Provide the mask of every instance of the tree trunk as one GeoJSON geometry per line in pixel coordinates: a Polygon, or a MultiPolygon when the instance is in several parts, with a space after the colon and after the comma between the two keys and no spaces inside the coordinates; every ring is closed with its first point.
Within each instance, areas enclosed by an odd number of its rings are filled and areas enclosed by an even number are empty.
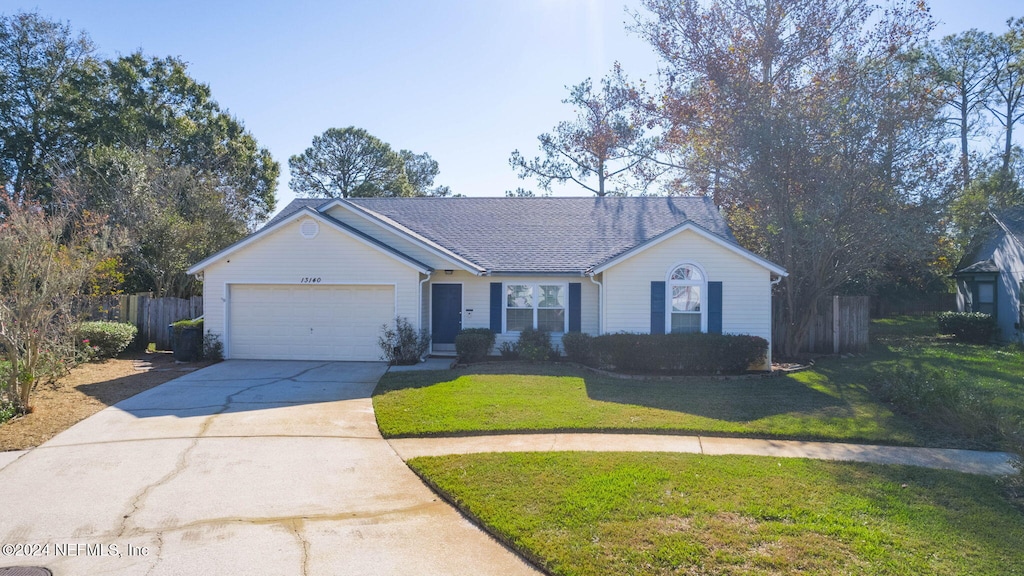
{"type": "Polygon", "coordinates": [[[968,107],[969,105],[967,92],[962,92],[960,109],[961,111],[960,134],[961,146],[961,167],[963,182],[963,189],[967,188],[971,181],[969,170],[969,154],[968,131],[968,107]]]}

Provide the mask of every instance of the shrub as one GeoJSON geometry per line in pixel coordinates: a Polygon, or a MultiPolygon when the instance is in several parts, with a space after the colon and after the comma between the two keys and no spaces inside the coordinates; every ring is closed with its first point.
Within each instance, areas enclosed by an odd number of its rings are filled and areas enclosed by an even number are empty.
{"type": "Polygon", "coordinates": [[[472,328],[462,330],[456,335],[455,342],[456,351],[459,357],[463,362],[470,363],[479,362],[485,359],[494,346],[496,338],[495,333],[486,328],[472,328]]]}
{"type": "Polygon", "coordinates": [[[212,331],[207,331],[203,338],[203,342],[202,357],[207,360],[218,362],[223,360],[223,343],[218,335],[211,332],[212,331]]]}
{"type": "Polygon", "coordinates": [[[557,352],[551,343],[550,335],[547,331],[531,329],[524,329],[520,334],[518,342],[519,355],[522,359],[530,361],[543,361],[557,358],[557,352]]]}
{"type": "Polygon", "coordinates": [[[518,360],[520,357],[520,349],[519,342],[508,342],[506,341],[501,344],[499,348],[499,353],[504,360],[518,360]]]}
{"type": "Polygon", "coordinates": [[[136,327],[129,323],[101,321],[82,322],[76,330],[76,340],[93,351],[99,357],[113,357],[126,349],[134,340],[138,332],[136,327]]]}
{"type": "Polygon", "coordinates": [[[765,339],[751,335],[691,334],[652,334],[618,333],[594,337],[592,341],[595,365],[612,367],[616,370],[626,372],[686,374],[733,374],[745,372],[751,365],[762,363],[766,357],[768,344],[765,339]]]}
{"type": "Polygon", "coordinates": [[[562,342],[567,358],[574,362],[587,365],[592,364],[594,360],[593,345],[593,336],[580,332],[571,332],[563,335],[562,342]]]}
{"type": "Polygon", "coordinates": [[[396,317],[394,327],[387,325],[382,325],[382,332],[378,342],[383,352],[382,359],[386,360],[390,365],[409,365],[418,363],[429,348],[430,336],[426,329],[422,329],[418,334],[408,319],[403,317],[396,317]]]}
{"type": "Polygon", "coordinates": [[[965,342],[983,344],[989,343],[995,336],[998,328],[994,318],[990,314],[979,313],[943,312],[937,315],[939,332],[943,334],[952,334],[958,340],[965,342]]]}

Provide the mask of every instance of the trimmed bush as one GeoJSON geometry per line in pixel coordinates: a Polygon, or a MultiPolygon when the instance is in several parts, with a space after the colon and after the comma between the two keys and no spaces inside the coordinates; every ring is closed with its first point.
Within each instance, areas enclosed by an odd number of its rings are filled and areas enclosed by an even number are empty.
{"type": "Polygon", "coordinates": [[[408,319],[403,317],[396,317],[394,327],[387,325],[382,325],[381,332],[378,343],[382,350],[382,358],[392,365],[410,365],[418,363],[430,347],[430,334],[426,329],[422,329],[418,334],[408,319]]]}
{"type": "Polygon", "coordinates": [[[547,331],[531,329],[526,329],[521,332],[517,343],[520,358],[530,361],[543,361],[557,358],[558,353],[551,343],[550,335],[547,331]]]}
{"type": "Polygon", "coordinates": [[[985,344],[991,342],[995,336],[998,328],[994,318],[990,314],[980,313],[943,312],[937,315],[938,329],[941,334],[952,334],[958,340],[970,343],[985,344]]]}
{"type": "Polygon", "coordinates": [[[593,337],[588,334],[580,332],[570,332],[563,335],[562,342],[567,358],[571,361],[587,365],[592,364],[594,360],[593,343],[593,337]]]}
{"type": "Polygon", "coordinates": [[[471,328],[462,330],[455,336],[455,346],[458,357],[464,362],[469,363],[479,362],[483,360],[487,357],[494,346],[496,338],[495,333],[486,328],[471,328]]]}
{"type": "Polygon", "coordinates": [[[82,322],[76,330],[76,341],[81,344],[94,350],[96,355],[102,357],[113,357],[126,349],[134,340],[137,334],[137,327],[129,323],[101,321],[82,322]]]}
{"type": "Polygon", "coordinates": [[[641,373],[695,374],[736,374],[745,372],[751,365],[762,363],[767,355],[767,341],[762,338],[748,335],[694,334],[653,334],[618,333],[593,337],[592,346],[596,365],[612,368],[620,372],[641,373]]]}

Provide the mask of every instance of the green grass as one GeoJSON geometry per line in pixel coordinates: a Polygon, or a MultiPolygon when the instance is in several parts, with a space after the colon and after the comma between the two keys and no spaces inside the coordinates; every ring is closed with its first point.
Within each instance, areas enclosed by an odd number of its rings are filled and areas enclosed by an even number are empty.
{"type": "Polygon", "coordinates": [[[856,441],[902,444],[919,444],[926,436],[908,420],[875,401],[862,386],[836,386],[816,372],[798,373],[787,377],[726,379],[706,378],[680,378],[646,381],[608,377],[564,365],[492,363],[454,371],[390,373],[381,381],[373,400],[380,430],[389,437],[481,432],[561,430],[592,431],[607,430],[674,432],[856,441]]]}
{"type": "Polygon", "coordinates": [[[512,453],[418,458],[408,462],[412,468],[502,540],[554,574],[575,575],[636,574],[959,574],[1024,574],[1024,513],[1008,502],[999,483],[991,478],[919,468],[757,457],[715,457],[679,454],[572,453],[512,453]]]}
{"type": "Polygon", "coordinates": [[[964,344],[953,341],[950,337],[938,335],[934,316],[923,316],[874,320],[871,327],[873,340],[870,354],[861,361],[845,359],[821,358],[814,369],[830,380],[840,385],[858,382],[872,382],[898,364],[918,370],[933,369],[944,371],[963,384],[987,396],[996,405],[1024,417],[1024,352],[1019,348],[990,345],[964,344]]]}
{"type": "Polygon", "coordinates": [[[1005,410],[1013,418],[1024,418],[1024,354],[1003,348],[961,344],[937,336],[934,317],[906,318],[874,321],[871,353],[847,358],[819,358],[813,369],[783,377],[730,379],[709,377],[683,377],[655,380],[613,378],[562,364],[486,363],[452,371],[387,373],[373,396],[379,427],[386,437],[541,431],[629,431],[747,436],[968,448],[1000,448],[997,438],[973,436],[954,426],[940,426],[899,413],[877,395],[877,382],[898,363],[918,369],[930,367],[947,371],[958,382],[1005,410]]]}

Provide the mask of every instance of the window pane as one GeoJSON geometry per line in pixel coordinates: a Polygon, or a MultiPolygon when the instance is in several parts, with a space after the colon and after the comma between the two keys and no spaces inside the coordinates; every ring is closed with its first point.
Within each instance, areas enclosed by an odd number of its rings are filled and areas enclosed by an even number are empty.
{"type": "Polygon", "coordinates": [[[538,306],[542,308],[560,308],[564,307],[564,286],[560,285],[543,285],[539,286],[540,292],[538,306]]]}
{"type": "Polygon", "coordinates": [[[531,287],[527,285],[509,285],[506,287],[507,299],[507,307],[512,308],[532,308],[533,303],[531,287]]]}
{"type": "Polygon", "coordinates": [[[671,276],[671,280],[682,280],[703,281],[703,276],[697,268],[687,265],[678,267],[674,270],[671,276]]]}
{"type": "Polygon", "coordinates": [[[506,329],[509,331],[519,331],[533,327],[533,308],[528,308],[524,309],[510,308],[506,310],[506,329]]]}
{"type": "Polygon", "coordinates": [[[700,312],[700,286],[672,286],[672,312],[700,312]]]}
{"type": "Polygon", "coordinates": [[[990,304],[994,303],[994,284],[990,283],[978,283],[978,289],[979,303],[984,304],[990,304]]]}
{"type": "Polygon", "coordinates": [[[538,329],[550,332],[564,332],[565,328],[565,313],[564,309],[538,309],[538,329]]]}
{"type": "Polygon", "coordinates": [[[701,315],[698,313],[672,313],[671,333],[697,333],[701,331],[701,315]]]}

